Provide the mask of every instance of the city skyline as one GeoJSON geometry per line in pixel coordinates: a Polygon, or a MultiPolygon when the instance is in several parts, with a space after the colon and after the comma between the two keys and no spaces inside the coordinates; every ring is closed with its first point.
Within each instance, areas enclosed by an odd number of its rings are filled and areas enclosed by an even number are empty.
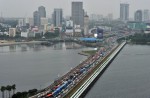
{"type": "MultiPolygon", "coordinates": [[[[32,17],[32,13],[40,6],[44,6],[46,8],[47,16],[50,18],[54,8],[62,8],[64,12],[64,16],[71,16],[71,3],[73,0],[71,0],[59,1],[59,4],[57,1],[53,0],[33,0],[31,1],[27,0],[23,1],[19,0],[7,1],[9,0],[1,0],[0,3],[0,11],[3,17],[32,17]],[[20,6],[15,6],[18,5],[20,6]],[[22,8],[19,8],[20,7],[22,8]]],[[[119,18],[119,14],[120,3],[129,3],[130,5],[130,18],[132,17],[133,19],[134,15],[134,12],[139,9],[150,9],[149,5],[150,1],[149,0],[145,0],[139,1],[138,2],[135,0],[112,0],[114,1],[106,0],[98,0],[100,1],[94,0],[85,0],[87,1],[79,0],[74,0],[75,1],[82,1],[83,3],[83,9],[89,13],[87,14],[101,14],[105,16],[110,13],[113,13],[114,18],[119,18]],[[101,10],[96,10],[99,9],[101,10]]]]}

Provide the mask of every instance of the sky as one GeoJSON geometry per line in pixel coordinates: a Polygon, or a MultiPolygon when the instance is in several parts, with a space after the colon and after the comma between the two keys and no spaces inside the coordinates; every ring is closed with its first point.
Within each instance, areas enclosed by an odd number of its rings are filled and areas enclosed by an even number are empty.
{"type": "Polygon", "coordinates": [[[50,18],[55,7],[56,8],[62,8],[63,10],[63,14],[64,16],[68,16],[71,15],[71,2],[74,1],[82,1],[83,3],[83,7],[85,11],[89,14],[101,14],[105,16],[110,13],[112,13],[114,18],[119,18],[120,4],[121,3],[129,3],[130,5],[130,17],[133,18],[134,12],[139,9],[149,9],[150,11],[150,0],[0,0],[0,12],[3,17],[31,17],[33,16],[33,12],[37,10],[39,6],[45,6],[48,18],[49,16],[50,18]]]}

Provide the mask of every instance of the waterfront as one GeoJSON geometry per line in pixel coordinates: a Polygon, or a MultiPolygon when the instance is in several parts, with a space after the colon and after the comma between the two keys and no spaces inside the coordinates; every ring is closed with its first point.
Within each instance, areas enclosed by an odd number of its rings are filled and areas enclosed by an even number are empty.
{"type": "Polygon", "coordinates": [[[59,43],[55,45],[49,47],[33,44],[27,44],[16,45],[6,46],[0,47],[0,85],[7,85],[16,84],[17,91],[22,91],[31,89],[36,88],[40,89],[49,85],[58,77],[61,76],[67,72],[72,68],[79,64],[79,63],[87,58],[86,56],[80,55],[77,53],[85,49],[89,49],[90,48],[81,47],[81,46],[74,43],[59,43]]]}
{"type": "MultiPolygon", "coordinates": [[[[47,47],[45,46],[29,44],[15,45],[0,47],[0,85],[7,85],[16,84],[17,88],[17,91],[22,91],[37,88],[39,89],[47,86],[51,84],[57,77],[62,75],[69,71],[72,68],[79,64],[81,60],[84,60],[88,57],[80,55],[77,53],[88,48],[82,47],[73,43],[60,43],[53,46],[47,47]]],[[[149,76],[150,72],[149,60],[150,56],[150,49],[149,51],[150,46],[144,45],[126,45],[116,58],[108,68],[102,76],[96,83],[92,89],[89,92],[85,98],[92,98],[90,97],[99,98],[147,98],[150,96],[149,91],[150,93],[150,80],[149,76]]]]}
{"type": "Polygon", "coordinates": [[[150,79],[149,75],[150,73],[150,59],[149,61],[150,55],[150,46],[144,45],[126,45],[116,58],[104,73],[102,76],[91,89],[85,97],[86,98],[127,98],[149,98],[150,94],[150,79]]]}

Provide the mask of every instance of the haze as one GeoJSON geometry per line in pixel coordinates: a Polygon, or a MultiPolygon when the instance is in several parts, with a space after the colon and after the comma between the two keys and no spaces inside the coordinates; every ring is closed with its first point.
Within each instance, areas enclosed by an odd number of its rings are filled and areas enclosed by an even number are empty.
{"type": "MultiPolygon", "coordinates": [[[[2,16],[5,17],[31,17],[33,16],[33,12],[41,5],[46,7],[47,16],[50,18],[54,8],[62,8],[63,10],[64,16],[72,15],[71,14],[71,3],[73,0],[0,0],[0,11],[2,16]]],[[[136,10],[141,9],[150,9],[149,3],[150,5],[150,0],[74,0],[75,1],[83,1],[84,8],[88,13],[89,14],[101,14],[106,15],[110,13],[113,13],[114,18],[118,18],[119,16],[120,3],[129,3],[130,5],[130,17],[134,18],[133,17],[133,14],[136,10]]]]}

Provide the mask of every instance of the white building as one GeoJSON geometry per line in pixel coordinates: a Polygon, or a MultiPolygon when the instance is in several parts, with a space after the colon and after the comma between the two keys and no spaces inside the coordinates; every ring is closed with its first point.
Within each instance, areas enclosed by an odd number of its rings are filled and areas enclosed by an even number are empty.
{"type": "Polygon", "coordinates": [[[71,20],[67,20],[66,23],[66,30],[65,34],[68,36],[73,36],[74,31],[73,28],[73,21],[71,20]]]}
{"type": "Polygon", "coordinates": [[[71,20],[67,20],[66,23],[66,28],[73,28],[73,21],[71,20]]]}
{"type": "Polygon", "coordinates": [[[81,33],[81,29],[80,25],[75,25],[74,28],[75,33],[81,33]]]}
{"type": "Polygon", "coordinates": [[[46,18],[42,17],[41,20],[41,25],[45,26],[43,25],[48,24],[48,18],[46,18]]]}
{"type": "Polygon", "coordinates": [[[84,17],[84,35],[88,35],[89,33],[89,17],[90,16],[86,15],[84,17]]]}
{"type": "Polygon", "coordinates": [[[110,32],[111,31],[111,27],[105,26],[97,26],[100,28],[104,30],[104,32],[110,32]]]}
{"type": "Polygon", "coordinates": [[[0,35],[8,35],[9,37],[9,33],[7,32],[0,32],[0,35]]]}
{"type": "Polygon", "coordinates": [[[27,38],[28,36],[28,32],[21,32],[21,37],[23,37],[27,38]]]}
{"type": "Polygon", "coordinates": [[[18,22],[18,26],[21,27],[26,25],[24,17],[23,19],[19,19],[18,22]]]}
{"type": "Polygon", "coordinates": [[[16,28],[9,28],[9,37],[15,37],[16,35],[16,28]]]}
{"type": "Polygon", "coordinates": [[[66,30],[65,34],[69,36],[73,36],[74,31],[72,30],[74,29],[66,29],[66,30]]]}
{"type": "Polygon", "coordinates": [[[44,31],[47,32],[54,32],[54,25],[52,24],[45,24],[44,27],[44,31]]]}
{"type": "Polygon", "coordinates": [[[33,18],[26,18],[26,24],[30,24],[28,25],[33,26],[34,25],[34,21],[33,18]]]}

